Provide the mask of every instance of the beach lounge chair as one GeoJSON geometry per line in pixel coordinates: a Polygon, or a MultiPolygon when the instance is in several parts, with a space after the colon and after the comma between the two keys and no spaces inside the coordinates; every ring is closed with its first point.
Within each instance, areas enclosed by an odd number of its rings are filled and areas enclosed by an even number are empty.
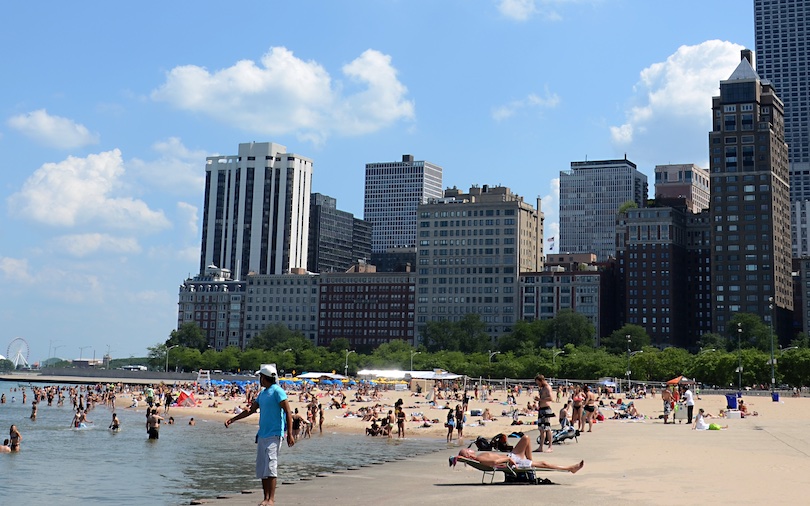
{"type": "Polygon", "coordinates": [[[483,464],[479,461],[459,456],[455,457],[457,463],[462,463],[482,472],[482,484],[486,483],[486,477],[490,478],[489,484],[493,483],[496,471],[504,473],[505,479],[504,483],[515,484],[548,484],[553,483],[549,480],[536,477],[536,471],[547,471],[546,469],[526,468],[519,468],[512,466],[502,466],[494,467],[483,464]]]}

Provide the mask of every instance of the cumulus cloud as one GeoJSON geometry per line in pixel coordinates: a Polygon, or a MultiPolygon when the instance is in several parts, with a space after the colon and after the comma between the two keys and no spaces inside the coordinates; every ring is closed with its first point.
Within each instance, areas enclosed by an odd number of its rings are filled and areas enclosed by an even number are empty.
{"type": "Polygon", "coordinates": [[[604,0],[497,0],[497,9],[504,17],[518,21],[526,21],[536,16],[540,16],[549,21],[558,21],[562,19],[562,15],[559,11],[559,7],[573,3],[581,3],[586,1],[599,3],[604,0]]]}
{"type": "Polygon", "coordinates": [[[711,99],[719,93],[719,82],[728,78],[739,63],[741,46],[727,41],[711,40],[692,46],[681,46],[663,62],[655,63],[641,71],[639,81],[634,87],[629,107],[625,114],[627,120],[621,125],[609,127],[612,140],[617,147],[633,152],[646,151],[653,153],[657,151],[662,164],[678,159],[684,162],[697,161],[694,156],[700,156],[700,161],[706,158],[706,136],[711,127],[711,99]],[[679,142],[671,142],[674,137],[679,142]]]}
{"type": "Polygon", "coordinates": [[[157,142],[151,147],[159,155],[157,159],[148,161],[135,158],[127,163],[127,168],[133,175],[146,184],[171,193],[200,195],[204,188],[204,161],[208,153],[201,150],[196,151],[188,149],[179,138],[173,137],[157,142]]]}
{"type": "Polygon", "coordinates": [[[543,97],[536,94],[530,94],[524,99],[513,101],[505,105],[493,109],[492,114],[493,119],[497,121],[501,121],[511,117],[521,110],[536,108],[544,109],[556,107],[560,102],[560,98],[556,93],[552,93],[547,88],[543,97]]]}
{"type": "Polygon", "coordinates": [[[196,206],[183,202],[177,202],[177,211],[181,221],[185,224],[184,229],[187,231],[188,235],[196,237],[199,230],[199,224],[198,209],[196,206]]]}
{"type": "Polygon", "coordinates": [[[28,283],[33,282],[33,277],[29,271],[28,261],[25,259],[19,259],[7,257],[0,257],[0,274],[4,280],[17,282],[28,283]]]}
{"type": "Polygon", "coordinates": [[[121,179],[125,171],[120,151],[116,150],[89,155],[85,158],[69,157],[62,162],[44,164],[25,181],[21,190],[8,198],[10,213],[33,221],[53,226],[68,227],[89,224],[118,229],[135,229],[151,231],[167,228],[169,223],[162,211],[152,211],[145,202],[129,197],[116,195],[116,191],[122,186],[121,179]]]}
{"type": "Polygon", "coordinates": [[[135,238],[127,237],[117,237],[106,234],[96,233],[66,235],[53,239],[54,246],[65,252],[76,257],[83,257],[95,252],[128,253],[139,253],[141,248],[138,242],[135,238]]]}
{"type": "Polygon", "coordinates": [[[388,55],[369,49],[353,61],[343,66],[342,71],[347,81],[334,83],[329,73],[318,62],[301,60],[285,47],[274,47],[258,61],[242,60],[227,68],[210,72],[205,68],[194,65],[179,66],[168,72],[165,82],[150,95],[153,100],[166,102],[179,109],[201,113],[214,119],[243,129],[268,135],[297,134],[299,138],[320,141],[333,134],[352,136],[380,130],[400,120],[414,118],[414,103],[406,99],[407,89],[400,81],[388,55]],[[356,87],[360,88],[352,94],[349,90],[356,87]]]}
{"type": "Polygon", "coordinates": [[[49,115],[45,109],[42,109],[12,117],[7,122],[10,127],[46,146],[62,149],[71,149],[99,143],[99,136],[90,132],[85,126],[64,117],[49,115]]]}

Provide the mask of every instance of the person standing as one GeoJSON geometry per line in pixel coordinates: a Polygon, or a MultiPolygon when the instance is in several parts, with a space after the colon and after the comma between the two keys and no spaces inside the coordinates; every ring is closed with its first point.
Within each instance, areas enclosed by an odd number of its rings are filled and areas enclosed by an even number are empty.
{"type": "Polygon", "coordinates": [[[538,396],[535,396],[535,399],[538,403],[538,419],[537,424],[541,434],[539,452],[543,452],[543,445],[547,440],[548,446],[547,452],[552,452],[552,435],[550,418],[554,417],[554,413],[551,407],[552,397],[551,387],[542,374],[537,374],[535,380],[538,387],[538,396]]]}
{"type": "Polygon", "coordinates": [[[148,417],[147,418],[146,427],[147,429],[148,439],[153,440],[159,440],[159,432],[160,422],[165,419],[158,415],[158,408],[152,408],[148,417]]]}
{"type": "MultiPolygon", "coordinates": [[[[661,398],[663,402],[663,410],[664,424],[667,424],[668,422],[669,415],[672,409],[672,395],[669,388],[664,388],[661,393],[661,398]]],[[[674,418],[673,421],[674,424],[674,418]]]]}
{"type": "Polygon", "coordinates": [[[266,364],[257,372],[263,389],[252,402],[249,409],[225,421],[225,426],[229,427],[232,423],[260,411],[259,428],[256,438],[257,446],[256,469],[256,477],[262,480],[264,499],[259,506],[269,506],[274,505],[275,492],[278,472],[278,455],[281,445],[281,438],[285,433],[288,447],[294,446],[295,442],[292,426],[292,414],[286,394],[282,388],[277,384],[277,370],[275,364],[266,364]]]}
{"type": "Polygon", "coordinates": [[[687,408],[687,416],[688,420],[687,423],[690,424],[692,423],[694,407],[695,403],[694,402],[694,397],[692,391],[687,385],[683,395],[684,402],[687,408]]]}
{"type": "Polygon", "coordinates": [[[19,452],[22,439],[22,437],[19,431],[15,425],[11,425],[9,435],[9,444],[10,452],[19,452]]]}

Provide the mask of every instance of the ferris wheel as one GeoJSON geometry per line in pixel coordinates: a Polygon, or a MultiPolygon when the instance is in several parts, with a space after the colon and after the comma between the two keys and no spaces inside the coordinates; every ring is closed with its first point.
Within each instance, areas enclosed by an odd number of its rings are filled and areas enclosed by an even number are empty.
{"type": "Polygon", "coordinates": [[[14,365],[16,369],[21,366],[28,367],[29,347],[26,340],[18,337],[11,341],[8,347],[6,356],[14,365]]]}

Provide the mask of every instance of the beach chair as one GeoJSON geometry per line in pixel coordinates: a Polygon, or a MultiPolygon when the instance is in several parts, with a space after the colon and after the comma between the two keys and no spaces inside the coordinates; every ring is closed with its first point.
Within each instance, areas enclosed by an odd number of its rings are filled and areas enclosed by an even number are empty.
{"type": "Polygon", "coordinates": [[[503,472],[505,478],[504,483],[513,484],[550,484],[551,480],[538,478],[535,471],[546,471],[545,469],[527,468],[519,468],[507,465],[495,467],[483,464],[479,461],[459,456],[455,458],[457,463],[462,463],[482,472],[482,484],[486,484],[486,477],[490,478],[489,484],[493,484],[496,472],[503,472]]]}

